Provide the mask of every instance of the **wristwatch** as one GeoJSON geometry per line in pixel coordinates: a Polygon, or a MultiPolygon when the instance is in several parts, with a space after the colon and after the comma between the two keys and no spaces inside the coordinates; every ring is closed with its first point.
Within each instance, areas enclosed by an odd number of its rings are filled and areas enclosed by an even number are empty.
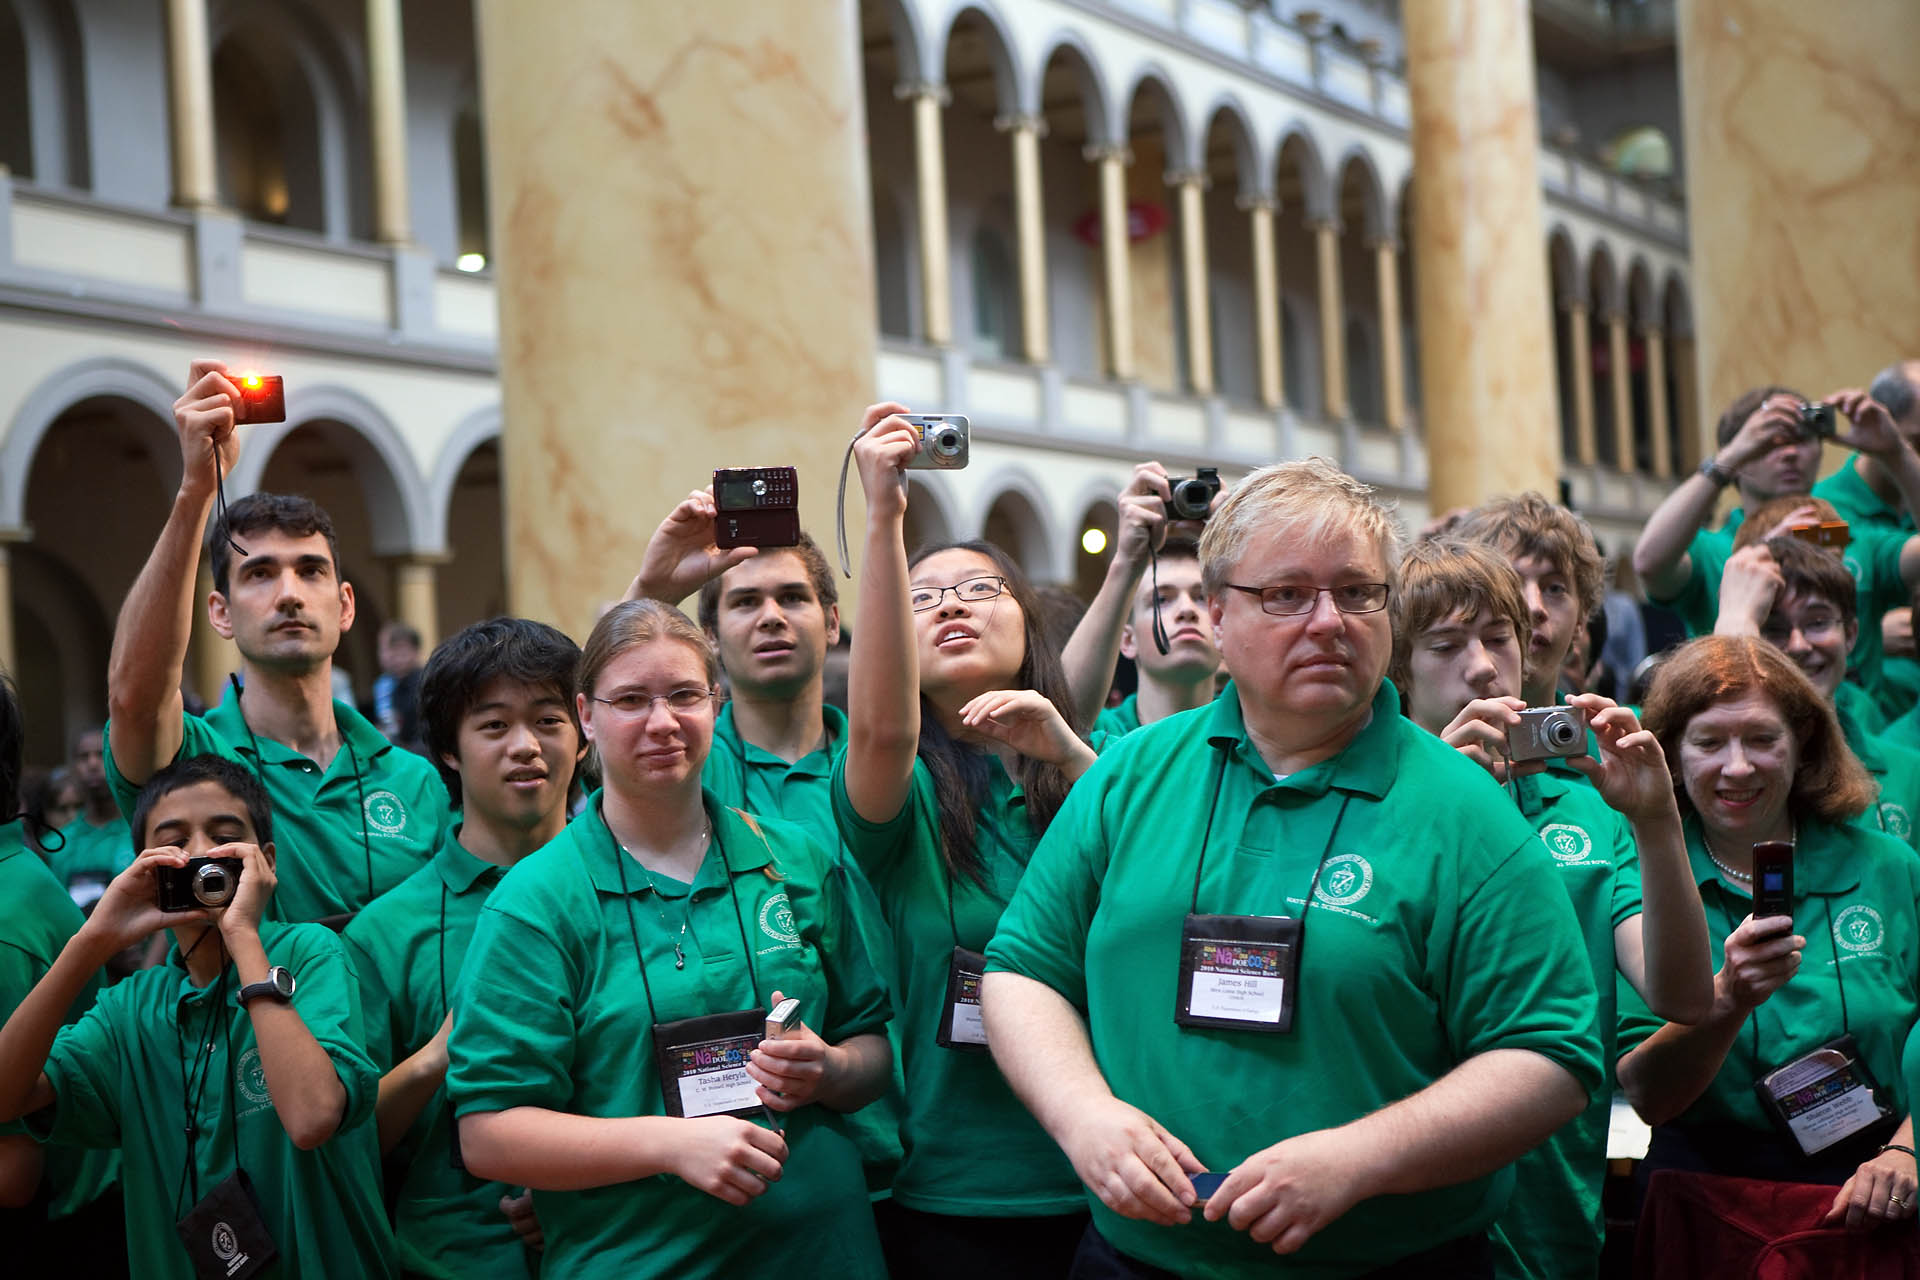
{"type": "Polygon", "coordinates": [[[1723,488],[1733,482],[1736,477],[1735,472],[1721,464],[1713,457],[1709,456],[1699,466],[1698,473],[1708,479],[1718,487],[1723,488]]]}
{"type": "Polygon", "coordinates": [[[256,998],[268,997],[283,1003],[290,1002],[296,987],[294,976],[286,967],[276,965],[269,968],[267,979],[240,987],[237,998],[242,1005],[246,1005],[256,998]]]}

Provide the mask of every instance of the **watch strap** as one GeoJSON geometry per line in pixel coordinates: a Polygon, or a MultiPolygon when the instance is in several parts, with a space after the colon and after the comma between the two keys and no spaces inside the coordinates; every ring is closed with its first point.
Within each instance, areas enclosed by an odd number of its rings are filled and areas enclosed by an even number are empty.
{"type": "Polygon", "coordinates": [[[294,984],[291,973],[280,966],[274,966],[269,969],[269,976],[261,981],[244,985],[238,991],[237,1000],[243,1006],[258,998],[270,998],[284,1003],[290,1001],[294,984]],[[283,975],[286,979],[286,990],[283,991],[279,980],[283,975]]]}
{"type": "Polygon", "coordinates": [[[1732,483],[1736,477],[1734,471],[1721,464],[1714,458],[1710,456],[1703,460],[1698,469],[1698,473],[1708,479],[1718,487],[1723,488],[1732,483]]]}

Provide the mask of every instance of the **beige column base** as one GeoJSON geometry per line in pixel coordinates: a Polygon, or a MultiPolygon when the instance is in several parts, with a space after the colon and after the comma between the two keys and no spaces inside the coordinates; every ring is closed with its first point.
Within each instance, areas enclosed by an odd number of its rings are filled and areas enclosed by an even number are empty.
{"type": "Polygon", "coordinates": [[[414,628],[420,635],[423,655],[431,653],[441,640],[436,589],[438,566],[451,560],[449,556],[406,556],[392,560],[394,617],[414,628]]]}

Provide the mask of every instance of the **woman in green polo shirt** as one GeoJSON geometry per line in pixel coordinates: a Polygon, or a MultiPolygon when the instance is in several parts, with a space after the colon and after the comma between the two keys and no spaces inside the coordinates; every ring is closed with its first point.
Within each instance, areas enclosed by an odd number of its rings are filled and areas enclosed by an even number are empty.
{"type": "Polygon", "coordinates": [[[880,1211],[889,1266],[896,1276],[1055,1277],[1065,1275],[1087,1221],[1085,1193],[1068,1160],[1011,1092],[985,1048],[977,995],[984,951],[1043,831],[1094,754],[1078,734],[1059,657],[1041,632],[1034,594],[1016,564],[989,543],[923,549],[909,561],[904,545],[905,467],[919,450],[919,434],[891,404],[869,408],[855,451],[869,512],[850,680],[848,748],[835,770],[833,800],[843,839],[873,884],[896,940],[895,992],[901,1005],[899,1035],[906,1086],[905,1152],[890,1207],[880,1211]]]}
{"type": "Polygon", "coordinates": [[[1655,1127],[1648,1166],[1839,1186],[1830,1220],[1854,1224],[1913,1216],[1916,1181],[1912,1129],[1900,1052],[1920,1010],[1920,856],[1901,841],[1851,824],[1873,797],[1872,782],[1845,744],[1829,703],[1778,649],[1752,638],[1715,636],[1694,640],[1663,664],[1648,695],[1645,718],[1670,760],[1716,955],[1715,1000],[1709,1016],[1693,1027],[1660,1022],[1622,988],[1619,1078],[1639,1114],[1655,1127]],[[1789,913],[1755,916],[1757,842],[1792,842],[1789,913]]]}
{"type": "Polygon", "coordinates": [[[824,1112],[855,1110],[881,1095],[890,1074],[885,987],[864,956],[832,859],[796,826],[723,807],[700,784],[713,733],[718,665],[704,635],[677,609],[649,600],[622,603],[603,616],[583,650],[575,700],[584,733],[598,753],[605,788],[557,839],[519,863],[487,898],[455,992],[448,1081],[466,1167],[477,1176],[532,1188],[545,1241],[543,1272],[573,1277],[729,1274],[778,1258],[784,1276],[880,1277],[883,1273],[856,1143],[824,1112]],[[763,1039],[767,1017],[788,998],[800,1002],[784,1037],[763,1039]]]}

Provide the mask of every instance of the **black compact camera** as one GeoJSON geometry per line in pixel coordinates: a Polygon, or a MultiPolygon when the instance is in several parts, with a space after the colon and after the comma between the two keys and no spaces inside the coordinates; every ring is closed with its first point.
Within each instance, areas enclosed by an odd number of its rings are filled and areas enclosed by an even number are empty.
{"type": "Polygon", "coordinates": [[[1169,481],[1170,498],[1168,509],[1169,518],[1175,520],[1204,521],[1209,517],[1212,501],[1222,488],[1217,469],[1212,467],[1200,467],[1195,476],[1169,481]]]}
{"type": "Polygon", "coordinates": [[[280,423],[286,420],[284,381],[280,375],[248,374],[230,375],[229,379],[240,393],[240,401],[234,408],[236,425],[280,423]]]}
{"type": "Polygon", "coordinates": [[[965,415],[941,414],[937,415],[905,415],[905,420],[919,430],[921,439],[920,450],[907,464],[909,469],[963,469],[969,464],[969,420],[965,415]]]}
{"type": "Polygon", "coordinates": [[[715,544],[724,549],[746,546],[757,548],[788,547],[798,544],[800,536],[796,469],[792,466],[717,468],[713,474],[712,489],[715,501],[715,544]]]}
{"type": "Polygon", "coordinates": [[[1526,709],[1519,712],[1520,723],[1508,729],[1508,756],[1514,762],[1573,757],[1585,754],[1587,749],[1587,714],[1575,708],[1556,706],[1526,709]]]}
{"type": "Polygon", "coordinates": [[[183,912],[209,907],[224,907],[232,900],[237,890],[243,866],[243,859],[228,857],[195,857],[180,867],[159,867],[155,873],[157,907],[163,912],[183,912]]]}
{"type": "Polygon", "coordinates": [[[1802,429],[1811,435],[1824,439],[1834,438],[1836,434],[1835,408],[1832,404],[1804,402],[1799,407],[1799,421],[1802,429]]]}

